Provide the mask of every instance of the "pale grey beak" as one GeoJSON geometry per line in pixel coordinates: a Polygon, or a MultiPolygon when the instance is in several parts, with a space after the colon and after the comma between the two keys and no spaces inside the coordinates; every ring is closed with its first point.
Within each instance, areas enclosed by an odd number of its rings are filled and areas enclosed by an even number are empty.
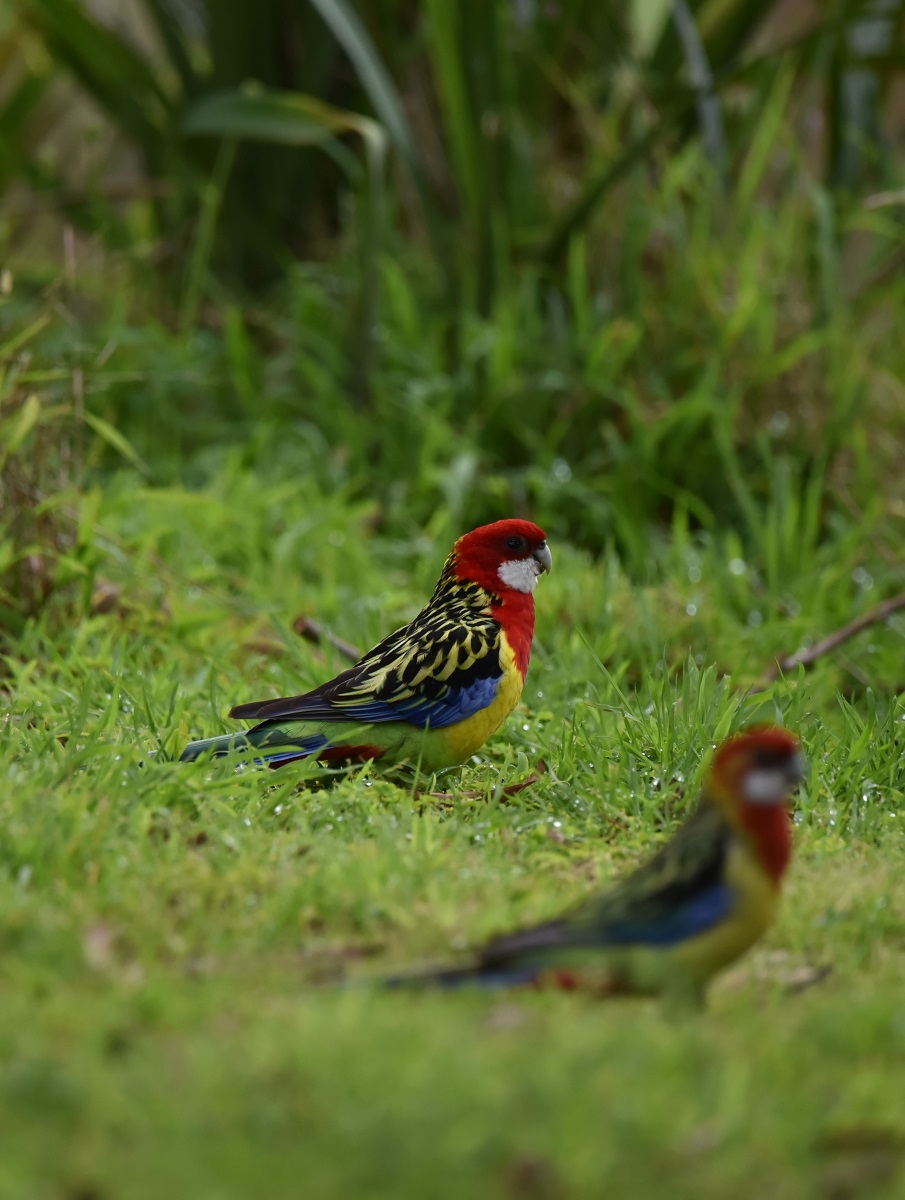
{"type": "Polygon", "coordinates": [[[543,571],[550,573],[552,569],[552,557],[551,552],[545,540],[533,550],[533,556],[543,571]]]}
{"type": "Polygon", "coordinates": [[[796,753],[790,760],[786,769],[787,776],[791,782],[798,783],[802,781],[806,776],[807,772],[807,762],[802,754],[796,753]]]}

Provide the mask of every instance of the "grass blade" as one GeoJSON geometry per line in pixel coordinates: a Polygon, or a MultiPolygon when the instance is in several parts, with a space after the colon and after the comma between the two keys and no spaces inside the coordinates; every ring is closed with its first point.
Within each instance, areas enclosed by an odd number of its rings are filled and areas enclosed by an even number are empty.
{"type": "Polygon", "coordinates": [[[399,95],[369,35],[352,7],[344,0],[310,0],[321,15],[354,65],[363,86],[392,143],[414,175],[420,176],[420,169],[413,136],[399,95]]]}
{"type": "Polygon", "coordinates": [[[725,134],[719,101],[714,90],[713,74],[692,13],[686,0],[674,0],[673,15],[676,27],[685,55],[690,80],[695,93],[703,144],[710,160],[722,172],[725,168],[727,159],[725,134]]]}

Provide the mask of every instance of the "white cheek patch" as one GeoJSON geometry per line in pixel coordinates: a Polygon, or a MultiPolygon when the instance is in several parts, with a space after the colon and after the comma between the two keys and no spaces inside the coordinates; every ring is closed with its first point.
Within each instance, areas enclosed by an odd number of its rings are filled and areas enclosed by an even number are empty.
{"type": "Polygon", "coordinates": [[[753,768],[745,774],[741,789],[744,797],[748,802],[758,804],[773,804],[782,802],[789,790],[789,779],[787,774],[782,768],[753,768]]]}
{"type": "Polygon", "coordinates": [[[526,593],[533,593],[537,583],[538,576],[542,572],[542,568],[535,558],[530,557],[505,561],[498,567],[498,576],[505,585],[515,590],[526,593]]]}

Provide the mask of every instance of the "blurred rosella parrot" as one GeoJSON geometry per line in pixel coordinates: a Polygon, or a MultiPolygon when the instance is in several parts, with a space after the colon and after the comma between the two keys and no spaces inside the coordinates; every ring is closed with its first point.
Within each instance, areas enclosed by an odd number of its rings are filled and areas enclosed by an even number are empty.
{"type": "Polygon", "coordinates": [[[395,631],[334,679],[303,695],[243,704],[231,709],[229,717],[259,722],[247,732],[191,742],[180,756],[184,760],[241,753],[275,768],[311,755],[328,762],[379,760],[390,763],[406,761],[432,771],[460,764],[477,751],[506,719],[520,699],[528,667],[535,623],[533,593],[540,573],[551,571],[552,559],[543,530],[526,520],[508,519],[477,528],[457,539],[429,602],[409,624],[395,631]]]}
{"type": "Polygon", "coordinates": [[[697,807],[672,838],[649,860],[597,898],[590,899],[564,917],[490,940],[471,965],[391,978],[390,986],[547,987],[588,990],[599,995],[660,993],[699,1003],[712,976],[743,954],[769,928],[778,908],[781,883],[792,851],[789,798],[805,770],[795,737],[778,727],[758,727],[725,740],[713,756],[697,807]]]}

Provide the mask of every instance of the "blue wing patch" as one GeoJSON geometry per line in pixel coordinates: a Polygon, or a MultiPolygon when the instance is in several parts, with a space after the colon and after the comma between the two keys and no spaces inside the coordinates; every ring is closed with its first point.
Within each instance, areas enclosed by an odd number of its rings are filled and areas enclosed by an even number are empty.
{"type": "Polygon", "coordinates": [[[333,710],[331,715],[336,719],[380,723],[403,720],[420,728],[440,729],[460,722],[488,707],[496,697],[500,676],[473,679],[467,686],[450,688],[445,695],[435,698],[416,697],[396,702],[378,700],[345,706],[340,710],[333,710]]]}
{"type": "Polygon", "coordinates": [[[672,910],[653,915],[647,920],[627,921],[609,926],[603,932],[603,943],[612,945],[631,944],[671,945],[706,932],[727,916],[732,910],[732,889],[724,883],[715,883],[672,910]]]}

